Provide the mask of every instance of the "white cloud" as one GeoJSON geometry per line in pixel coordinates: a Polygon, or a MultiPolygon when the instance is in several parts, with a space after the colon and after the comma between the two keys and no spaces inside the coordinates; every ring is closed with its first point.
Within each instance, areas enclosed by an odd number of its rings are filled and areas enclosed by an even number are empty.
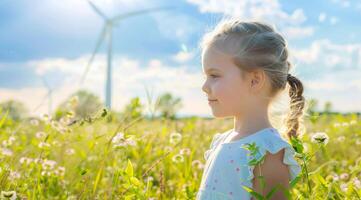
{"type": "Polygon", "coordinates": [[[314,32],[314,28],[312,27],[302,27],[296,26],[298,27],[287,27],[283,29],[283,33],[285,34],[286,38],[290,39],[299,38],[310,36],[312,36],[314,32]]]}
{"type": "Polygon", "coordinates": [[[326,13],[322,12],[321,14],[320,12],[319,19],[318,17],[319,22],[324,22],[325,21],[327,16],[326,13]]]}
{"type": "Polygon", "coordinates": [[[348,8],[346,7],[350,7],[351,4],[350,1],[346,0],[332,0],[332,2],[342,6],[343,7],[348,8]]]}
{"type": "Polygon", "coordinates": [[[321,40],[317,40],[313,41],[310,47],[301,49],[293,48],[291,49],[291,53],[294,58],[298,62],[309,64],[313,64],[313,65],[317,64],[318,67],[323,67],[331,69],[361,69],[361,44],[336,44],[327,39],[323,39],[321,40]]]}
{"type": "Polygon", "coordinates": [[[174,61],[181,63],[184,63],[189,61],[194,58],[195,53],[193,52],[191,52],[179,51],[177,54],[172,57],[174,61]]]}
{"type": "MultiPolygon", "coordinates": [[[[189,66],[182,65],[178,66],[172,66],[166,65],[160,60],[154,59],[150,60],[143,66],[139,61],[125,57],[119,56],[114,56],[113,65],[113,95],[112,100],[114,109],[119,110],[133,97],[140,96],[144,104],[146,97],[145,86],[155,88],[156,95],[168,91],[177,96],[182,98],[184,106],[179,114],[195,114],[206,115],[210,113],[205,97],[201,89],[203,78],[201,70],[189,70],[189,66]]],[[[27,65],[33,68],[38,73],[45,76],[50,72],[56,71],[67,75],[67,77],[61,85],[53,92],[53,107],[60,104],[63,101],[71,94],[79,89],[83,88],[91,91],[103,99],[104,94],[105,70],[106,63],[105,55],[97,55],[86,79],[83,85],[79,85],[79,81],[90,55],[85,55],[75,59],[53,58],[29,61],[27,65]]],[[[25,96],[32,96],[23,102],[32,110],[43,99],[47,92],[45,88],[24,88],[19,90],[13,89],[0,89],[1,95],[0,101],[8,99],[15,99],[23,101],[25,96]]],[[[47,113],[48,104],[44,103],[34,114],[47,113]]]]}
{"type": "Polygon", "coordinates": [[[236,17],[247,20],[264,20],[270,23],[276,24],[282,33],[285,29],[289,33],[292,38],[298,38],[308,36],[313,33],[313,27],[306,27],[302,25],[307,19],[302,9],[295,9],[292,13],[288,13],[283,10],[281,5],[278,0],[247,0],[243,1],[235,0],[222,1],[212,0],[186,0],[190,3],[197,5],[202,13],[208,12],[213,13],[220,13],[236,17]],[[306,31],[302,31],[300,30],[306,28],[306,31]]]}
{"type": "Polygon", "coordinates": [[[296,64],[296,72],[304,72],[312,76],[307,77],[302,77],[303,73],[300,73],[300,77],[303,81],[305,86],[305,91],[309,97],[315,98],[322,102],[331,101],[335,110],[348,112],[353,111],[361,111],[361,104],[352,104],[351,102],[361,102],[361,83],[360,79],[361,71],[361,44],[336,44],[326,39],[314,41],[308,48],[296,49],[291,48],[291,54],[296,64]]]}

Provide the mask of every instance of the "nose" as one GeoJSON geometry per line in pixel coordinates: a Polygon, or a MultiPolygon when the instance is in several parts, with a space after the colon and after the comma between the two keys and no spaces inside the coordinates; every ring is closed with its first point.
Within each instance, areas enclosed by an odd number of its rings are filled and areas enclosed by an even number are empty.
{"type": "Polygon", "coordinates": [[[207,83],[207,81],[205,81],[202,87],[202,89],[205,93],[209,94],[210,92],[209,87],[207,83]]]}

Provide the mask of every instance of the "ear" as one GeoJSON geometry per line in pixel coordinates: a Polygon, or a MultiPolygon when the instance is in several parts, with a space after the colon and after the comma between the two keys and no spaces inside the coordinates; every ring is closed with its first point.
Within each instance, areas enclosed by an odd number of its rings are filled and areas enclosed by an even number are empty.
{"type": "Polygon", "coordinates": [[[250,86],[251,92],[257,93],[258,92],[262,89],[265,83],[266,77],[265,72],[262,70],[260,70],[256,69],[258,70],[254,70],[249,74],[250,76],[250,86]]]}

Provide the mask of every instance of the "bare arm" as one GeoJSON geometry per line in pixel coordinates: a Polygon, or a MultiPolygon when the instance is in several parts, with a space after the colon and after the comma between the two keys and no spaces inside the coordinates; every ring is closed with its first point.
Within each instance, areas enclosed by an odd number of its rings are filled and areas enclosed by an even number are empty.
{"type": "Polygon", "coordinates": [[[283,163],[284,149],[283,149],[276,153],[277,154],[272,154],[267,151],[264,162],[262,164],[255,166],[254,171],[253,187],[256,192],[265,195],[269,192],[275,187],[279,184],[281,184],[282,189],[277,189],[277,191],[272,195],[271,200],[284,200],[288,198],[283,194],[283,189],[289,189],[289,170],[287,165],[283,163]],[[260,179],[257,177],[261,174],[264,178],[265,182],[265,187],[262,193],[261,183],[260,179]]]}

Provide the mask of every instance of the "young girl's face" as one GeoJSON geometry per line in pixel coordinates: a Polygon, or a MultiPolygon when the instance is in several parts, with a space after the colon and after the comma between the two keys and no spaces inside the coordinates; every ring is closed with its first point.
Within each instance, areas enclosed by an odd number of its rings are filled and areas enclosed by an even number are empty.
{"type": "Polygon", "coordinates": [[[201,89],[207,94],[209,104],[215,117],[225,117],[238,115],[243,112],[249,103],[250,99],[249,90],[249,83],[248,78],[242,79],[241,73],[243,73],[232,61],[231,57],[225,54],[220,51],[215,47],[210,46],[205,48],[202,55],[202,63],[203,71],[206,75],[206,79],[201,89]]]}

